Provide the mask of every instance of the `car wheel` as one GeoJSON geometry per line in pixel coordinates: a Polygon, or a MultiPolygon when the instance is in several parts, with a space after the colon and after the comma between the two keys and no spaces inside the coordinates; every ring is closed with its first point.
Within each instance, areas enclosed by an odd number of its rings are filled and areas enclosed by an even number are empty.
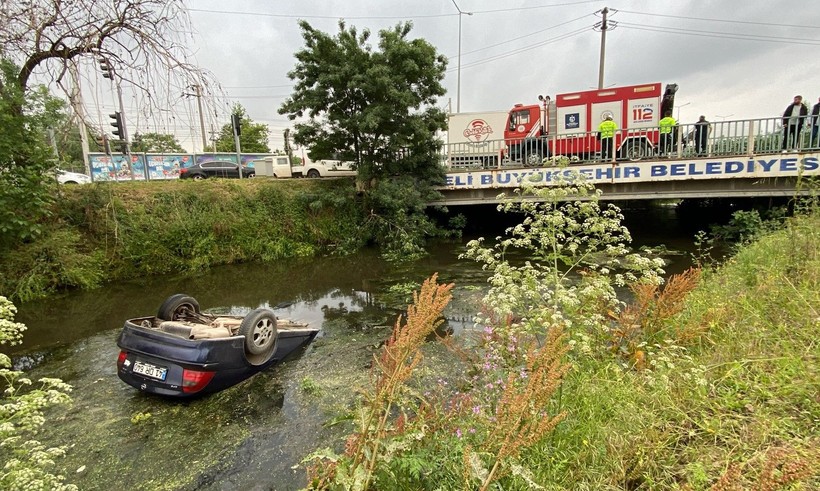
{"type": "Polygon", "coordinates": [[[189,314],[198,314],[200,311],[200,307],[197,301],[192,297],[185,294],[176,294],[167,298],[160,307],[157,314],[157,318],[171,321],[184,319],[189,314]]]}
{"type": "Polygon", "coordinates": [[[315,169],[310,169],[307,174],[307,177],[310,178],[318,178],[320,177],[320,173],[315,169]]]}
{"type": "Polygon", "coordinates": [[[205,177],[204,175],[196,174],[192,176],[192,179],[197,180],[201,180],[205,179],[205,177]]]}
{"type": "Polygon", "coordinates": [[[252,311],[244,318],[240,326],[239,334],[245,337],[244,343],[246,354],[251,355],[272,355],[276,347],[278,335],[276,319],[275,315],[271,310],[260,308],[252,311]]]}

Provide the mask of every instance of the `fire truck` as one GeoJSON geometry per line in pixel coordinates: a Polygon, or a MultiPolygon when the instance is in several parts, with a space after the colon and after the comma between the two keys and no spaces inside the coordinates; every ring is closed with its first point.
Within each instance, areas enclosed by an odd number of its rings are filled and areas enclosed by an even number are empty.
{"type": "Polygon", "coordinates": [[[549,96],[539,96],[540,104],[527,105],[517,104],[510,110],[504,134],[508,157],[512,161],[519,161],[528,166],[540,165],[544,158],[557,155],[587,159],[601,151],[601,144],[597,134],[598,126],[607,115],[611,115],[618,128],[614,141],[615,157],[622,159],[637,160],[651,155],[659,142],[659,122],[667,112],[672,112],[677,84],[668,84],[662,92],[662,83],[643,84],[560,94],[552,101],[549,96]]]}

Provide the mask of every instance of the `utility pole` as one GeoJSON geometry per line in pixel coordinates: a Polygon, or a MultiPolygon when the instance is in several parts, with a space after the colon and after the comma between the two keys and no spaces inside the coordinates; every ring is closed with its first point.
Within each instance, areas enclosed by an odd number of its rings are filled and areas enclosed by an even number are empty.
{"type": "Polygon", "coordinates": [[[462,29],[462,14],[473,15],[473,12],[466,12],[461,10],[454,0],[452,1],[458,12],[459,17],[458,40],[458,59],[457,82],[457,112],[460,113],[460,98],[461,76],[461,53],[462,37],[461,33],[462,29]]]}
{"type": "Polygon", "coordinates": [[[598,88],[599,90],[603,89],[604,83],[604,72],[605,56],[606,34],[608,27],[607,20],[608,8],[606,7],[600,12],[602,13],[601,32],[601,43],[600,54],[599,69],[598,88]]]}
{"type": "Polygon", "coordinates": [[[243,173],[241,157],[240,139],[241,129],[241,116],[238,114],[232,114],[231,118],[235,143],[236,153],[238,166],[239,178],[242,179],[243,177],[243,173]]]}
{"type": "Polygon", "coordinates": [[[205,129],[203,113],[201,98],[202,94],[200,85],[193,85],[192,88],[194,89],[197,100],[199,113],[201,136],[202,134],[202,140],[203,148],[202,146],[203,153],[206,152],[207,146],[206,136],[205,129]]]}
{"type": "Polygon", "coordinates": [[[125,158],[125,161],[128,167],[131,180],[135,180],[135,177],[133,168],[127,131],[121,85],[119,81],[115,80],[115,75],[114,70],[109,61],[103,57],[99,57],[99,61],[103,77],[111,80],[116,86],[120,111],[108,116],[116,121],[110,124],[116,128],[115,136],[116,134],[122,141],[121,151],[125,158]]]}
{"type": "Polygon", "coordinates": [[[68,66],[71,79],[71,88],[69,97],[73,110],[73,118],[76,118],[76,123],[79,131],[85,172],[88,176],[91,176],[91,171],[89,157],[89,147],[87,131],[84,114],[81,91],[80,90],[78,70],[75,62],[71,60],[68,66]]]}

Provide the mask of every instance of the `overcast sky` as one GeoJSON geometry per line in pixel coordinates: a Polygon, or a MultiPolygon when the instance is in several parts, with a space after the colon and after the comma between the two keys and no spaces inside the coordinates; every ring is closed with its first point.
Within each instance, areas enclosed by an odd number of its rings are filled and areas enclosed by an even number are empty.
{"type": "MultiPolygon", "coordinates": [[[[455,0],[465,14],[461,16],[461,112],[506,110],[516,103],[535,103],[539,94],[549,95],[597,87],[602,33],[592,26],[601,21],[600,10],[608,6],[615,27],[607,32],[604,87],[655,82],[679,84],[674,115],[684,122],[694,122],[701,113],[712,121],[779,116],[797,93],[812,107],[820,95],[820,10],[813,0],[630,1],[514,0],[502,2],[490,0],[455,0]]],[[[453,0],[348,0],[344,1],[312,0],[192,0],[188,2],[197,45],[192,46],[198,64],[213,72],[233,101],[243,104],[252,119],[270,125],[272,147],[282,148],[282,133],[289,121],[276,112],[293,85],[286,75],[294,66],[293,53],[304,46],[297,20],[305,19],[314,27],[335,35],[338,19],[373,32],[405,20],[413,21],[411,36],[425,38],[450,60],[444,82],[447,93],[440,106],[456,110],[459,55],[459,14],[453,0]]],[[[181,142],[190,149],[198,131],[195,106],[190,106],[188,115],[176,123],[181,142]]]]}

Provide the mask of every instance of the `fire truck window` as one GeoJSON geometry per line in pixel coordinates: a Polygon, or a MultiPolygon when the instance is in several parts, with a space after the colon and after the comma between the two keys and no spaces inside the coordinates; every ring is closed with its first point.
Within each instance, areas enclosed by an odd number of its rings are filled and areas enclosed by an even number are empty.
{"type": "Polygon", "coordinates": [[[529,111],[519,111],[514,114],[514,117],[515,125],[525,125],[529,123],[529,111]]]}

